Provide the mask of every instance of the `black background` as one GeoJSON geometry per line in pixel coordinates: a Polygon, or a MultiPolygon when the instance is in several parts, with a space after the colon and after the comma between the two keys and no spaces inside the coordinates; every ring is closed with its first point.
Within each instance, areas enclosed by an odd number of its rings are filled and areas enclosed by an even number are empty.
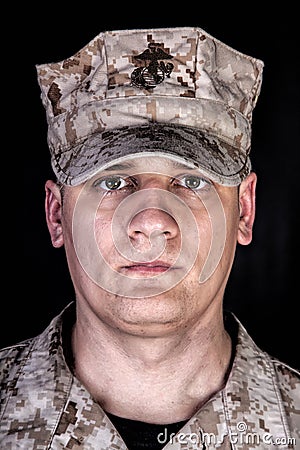
{"type": "Polygon", "coordinates": [[[297,12],[287,2],[278,9],[259,10],[262,5],[246,2],[237,7],[232,4],[221,7],[214,2],[209,5],[193,4],[178,4],[166,2],[161,4],[129,3],[119,5],[94,3],[79,6],[46,4],[40,9],[17,11],[20,17],[24,14],[21,26],[11,21],[2,56],[4,62],[3,105],[5,120],[3,135],[9,138],[3,149],[7,147],[9,181],[2,193],[12,208],[12,220],[6,219],[8,227],[2,236],[3,246],[17,241],[16,251],[9,245],[8,267],[9,277],[3,279],[8,288],[2,299],[1,347],[40,333],[55,314],[73,298],[73,290],[67,269],[63,249],[52,249],[44,217],[44,181],[52,175],[46,139],[46,120],[36,79],[35,64],[58,61],[72,55],[103,30],[175,26],[199,26],[217,38],[238,50],[263,60],[265,64],[262,90],[253,117],[252,164],[258,175],[257,196],[257,213],[252,244],[238,248],[232,274],[225,295],[225,307],[235,312],[257,343],[268,352],[295,367],[300,367],[299,337],[299,214],[299,58],[297,12]]]}

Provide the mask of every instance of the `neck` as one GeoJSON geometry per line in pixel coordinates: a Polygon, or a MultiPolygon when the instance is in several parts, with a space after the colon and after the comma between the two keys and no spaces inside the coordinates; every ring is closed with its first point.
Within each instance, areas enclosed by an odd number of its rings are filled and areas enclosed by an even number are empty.
{"type": "Polygon", "coordinates": [[[73,352],[75,356],[76,376],[104,409],[113,414],[130,419],[162,424],[185,420],[192,416],[213,394],[223,387],[231,356],[231,340],[224,328],[222,313],[214,313],[205,315],[191,327],[151,337],[139,336],[120,331],[98,320],[87,323],[77,319],[73,332],[73,352]]]}

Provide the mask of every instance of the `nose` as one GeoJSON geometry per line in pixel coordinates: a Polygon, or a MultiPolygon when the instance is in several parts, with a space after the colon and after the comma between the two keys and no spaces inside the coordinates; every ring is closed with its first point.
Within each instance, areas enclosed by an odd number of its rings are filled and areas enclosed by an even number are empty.
{"type": "Polygon", "coordinates": [[[174,218],[174,203],[175,201],[168,191],[168,177],[160,176],[153,176],[149,175],[143,179],[142,188],[139,192],[135,200],[135,214],[133,215],[128,227],[128,232],[129,238],[133,240],[137,244],[148,244],[151,237],[162,237],[163,234],[165,240],[169,240],[174,238],[180,233],[177,222],[174,218]]]}
{"type": "Polygon", "coordinates": [[[143,210],[137,213],[133,218],[130,223],[128,228],[128,232],[130,239],[141,242],[141,244],[145,239],[148,243],[152,234],[159,235],[163,234],[166,239],[173,239],[178,235],[179,231],[177,223],[171,215],[163,209],[151,207],[143,210]]]}

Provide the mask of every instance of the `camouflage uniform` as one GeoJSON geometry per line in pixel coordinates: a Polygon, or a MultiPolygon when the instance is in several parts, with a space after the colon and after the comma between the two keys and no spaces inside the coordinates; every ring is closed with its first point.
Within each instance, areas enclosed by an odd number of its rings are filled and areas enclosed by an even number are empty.
{"type": "MultiPolygon", "coordinates": [[[[69,304],[50,324],[42,334],[1,351],[1,420],[0,449],[68,449],[127,450],[121,437],[102,409],[73,374],[66,363],[62,347],[62,327],[66,313],[75,304],[69,304]]],[[[195,414],[172,440],[166,443],[165,449],[179,450],[198,449],[245,449],[300,448],[300,392],[299,373],[285,364],[273,358],[258,348],[237,318],[232,316],[238,327],[236,351],[231,371],[224,388],[217,393],[195,414]],[[201,438],[205,445],[200,444],[201,438]]]]}

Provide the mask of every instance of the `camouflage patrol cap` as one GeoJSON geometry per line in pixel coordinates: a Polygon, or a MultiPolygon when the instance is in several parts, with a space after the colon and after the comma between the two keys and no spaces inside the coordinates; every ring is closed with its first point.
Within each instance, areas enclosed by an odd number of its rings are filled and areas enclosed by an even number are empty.
{"type": "Polygon", "coordinates": [[[235,50],[197,27],[122,30],[102,32],[74,55],[57,63],[41,64],[36,66],[42,101],[46,111],[48,126],[48,143],[50,150],[52,167],[59,181],[68,185],[77,185],[87,180],[98,171],[119,159],[132,155],[163,154],[175,159],[179,158],[200,168],[212,179],[223,185],[238,185],[251,170],[250,158],[252,113],[261,89],[263,65],[262,61],[235,50]]]}

